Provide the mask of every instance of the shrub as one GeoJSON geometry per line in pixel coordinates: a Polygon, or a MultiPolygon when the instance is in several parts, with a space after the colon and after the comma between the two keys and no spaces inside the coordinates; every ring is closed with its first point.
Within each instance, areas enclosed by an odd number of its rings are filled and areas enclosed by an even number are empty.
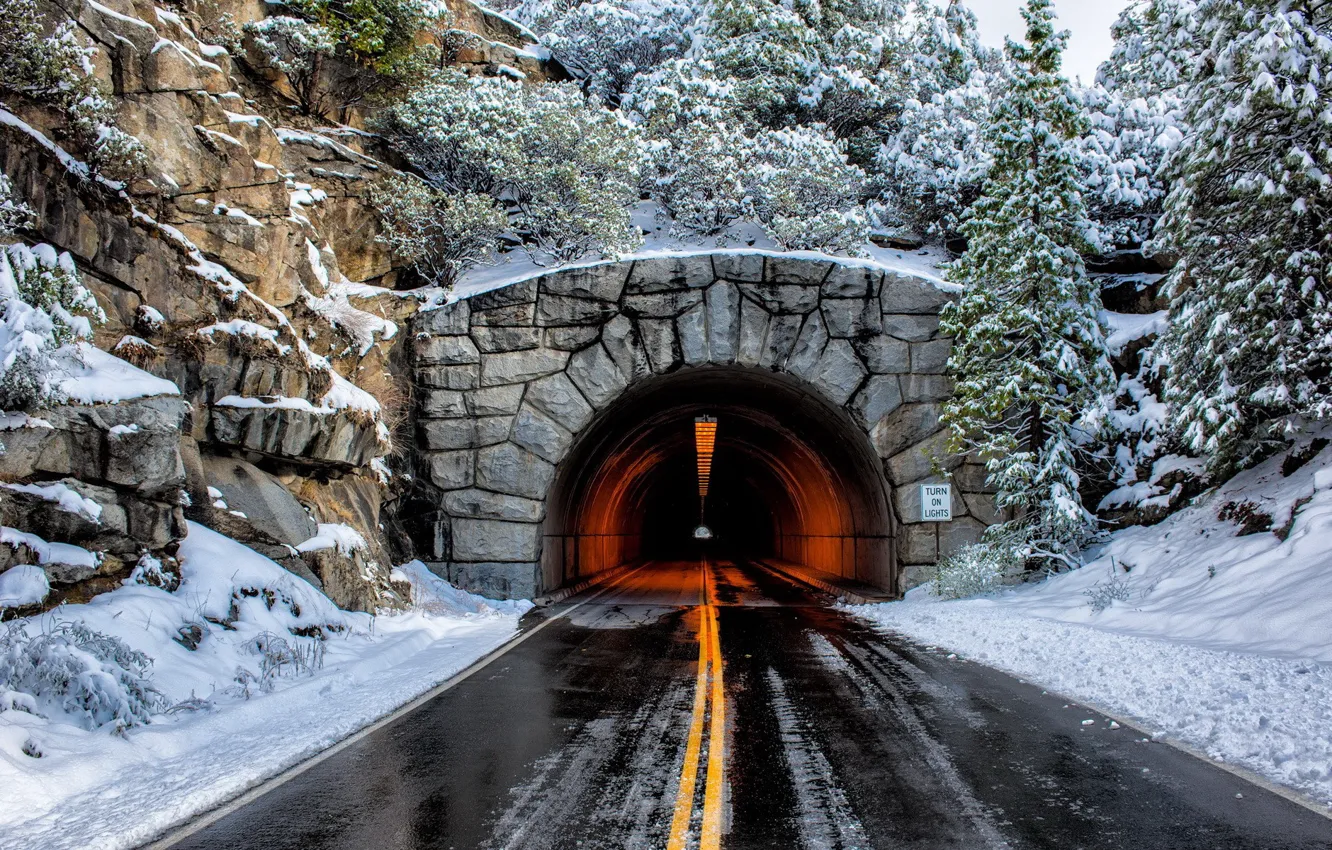
{"type": "Polygon", "coordinates": [[[641,162],[634,128],[598,104],[586,102],[576,86],[565,84],[526,85],[498,78],[472,78],[447,70],[390,110],[381,127],[422,171],[433,186],[453,194],[481,192],[513,209],[515,230],[539,253],[565,262],[597,249],[609,257],[636,246],[639,237],[630,220],[629,206],[637,200],[641,162]]]}
{"type": "Polygon", "coordinates": [[[245,24],[243,29],[264,66],[280,72],[285,76],[303,113],[309,115],[323,115],[327,107],[322,79],[323,61],[334,54],[336,43],[331,33],[320,25],[291,16],[275,16],[245,24]]]}
{"type": "Polygon", "coordinates": [[[132,649],[119,639],[93,630],[82,622],[63,622],[31,637],[24,626],[11,626],[0,638],[0,689],[31,695],[38,710],[57,711],[71,715],[87,728],[92,729],[114,723],[119,730],[150,722],[151,715],[166,709],[166,699],[150,682],[148,674],[152,661],[146,654],[132,649]]]}
{"type": "Polygon", "coordinates": [[[57,108],[66,118],[65,132],[92,172],[114,181],[128,181],[142,175],[148,166],[144,147],[133,137],[116,127],[114,105],[100,90],[92,74],[91,58],[95,49],[82,47],[77,41],[73,21],[64,21],[48,36],[44,35],[41,17],[33,0],[0,0],[0,43],[6,46],[0,53],[0,94],[13,95],[57,108]]]}
{"type": "Polygon", "coordinates": [[[788,249],[856,251],[868,238],[868,225],[860,200],[864,173],[846,160],[845,144],[828,136],[819,128],[798,127],[787,130],[765,132],[756,141],[755,162],[748,171],[746,183],[754,204],[755,215],[772,238],[788,249]]]}
{"type": "Polygon", "coordinates": [[[0,173],[0,236],[10,236],[16,230],[31,226],[35,220],[35,215],[31,208],[18,197],[9,178],[0,173]]]}
{"type": "Polygon", "coordinates": [[[463,271],[492,257],[498,238],[507,226],[507,216],[491,197],[474,193],[451,194],[431,187],[418,178],[398,174],[369,192],[369,200],[379,212],[384,229],[381,238],[399,258],[408,263],[425,279],[440,286],[451,286],[463,271]]]}
{"type": "Polygon", "coordinates": [[[1015,547],[1005,541],[987,540],[966,547],[941,561],[938,565],[933,590],[936,595],[949,599],[958,599],[991,592],[1003,586],[1006,581],[1021,572],[1022,560],[1015,552],[1015,547]]]}
{"type": "Polygon", "coordinates": [[[697,13],[690,5],[669,0],[599,0],[574,5],[551,22],[548,30],[542,34],[542,41],[562,63],[581,79],[589,92],[617,104],[638,76],[683,53],[689,43],[690,27],[697,13]]]}

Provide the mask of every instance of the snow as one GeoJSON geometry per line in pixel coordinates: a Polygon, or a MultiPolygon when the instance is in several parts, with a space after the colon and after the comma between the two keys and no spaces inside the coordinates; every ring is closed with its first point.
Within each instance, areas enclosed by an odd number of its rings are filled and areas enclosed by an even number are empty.
{"type": "Polygon", "coordinates": [[[357,530],[345,524],[339,523],[319,523],[316,535],[296,546],[297,551],[302,553],[330,549],[336,549],[339,554],[348,555],[357,550],[365,551],[369,548],[366,540],[357,530]]]}
{"type": "Polygon", "coordinates": [[[27,565],[17,565],[0,574],[0,610],[10,607],[18,607],[36,604],[45,599],[51,589],[45,573],[39,566],[27,565]]]}
{"type": "MultiPolygon", "coordinates": [[[[111,850],[134,847],[331,746],[449,678],[514,635],[518,617],[531,603],[493,603],[454,589],[435,577],[415,576],[427,591],[410,612],[375,616],[339,611],[310,584],[242,545],[192,522],[180,549],[182,585],[174,592],[131,582],[86,604],[62,606],[60,620],[79,621],[154,657],[150,679],[177,708],[119,736],[100,730],[88,731],[64,716],[43,718],[0,702],[0,784],[7,789],[0,803],[0,846],[111,850]],[[257,687],[257,642],[280,637],[303,646],[323,646],[323,665],[312,670],[288,671],[271,679],[272,690],[257,687]],[[204,635],[194,651],[176,640],[182,625],[198,625],[204,635]],[[294,637],[290,628],[334,626],[325,640],[294,637]],[[236,679],[238,667],[251,674],[248,699],[236,679]],[[40,759],[24,755],[21,749],[30,740],[44,754],[40,759]],[[234,615],[227,629],[203,618],[222,619],[234,615]]],[[[32,632],[42,629],[42,617],[14,621],[32,632]]]]}
{"type": "Polygon", "coordinates": [[[180,396],[180,391],[174,382],[153,375],[127,362],[89,344],[77,343],[78,359],[69,363],[65,370],[67,374],[58,384],[58,391],[72,401],[84,404],[116,403],[139,398],[168,395],[180,396]]]}
{"type": "Polygon", "coordinates": [[[99,522],[103,507],[95,501],[83,496],[63,483],[57,482],[43,485],[31,484],[17,484],[0,482],[0,488],[36,496],[44,500],[57,504],[62,511],[85,517],[92,522],[99,522]]]}
{"type": "Polygon", "coordinates": [[[1158,336],[1164,332],[1168,324],[1168,311],[1164,310],[1148,314],[1126,314],[1103,310],[1100,315],[1110,331],[1106,338],[1107,350],[1113,355],[1119,355],[1129,343],[1151,336],[1158,336]]]}
{"type": "Polygon", "coordinates": [[[96,568],[99,558],[87,549],[71,544],[56,542],[48,542],[39,536],[6,526],[0,528],[0,543],[15,549],[24,546],[31,550],[37,557],[39,564],[59,564],[90,568],[96,568]]]}
{"type": "Polygon", "coordinates": [[[850,608],[858,615],[916,641],[938,646],[1134,720],[1157,734],[1200,749],[1213,758],[1242,766],[1332,805],[1332,622],[1326,614],[1332,607],[1332,448],[1324,448],[1314,459],[1288,476],[1282,476],[1283,456],[1274,457],[1200,497],[1158,525],[1120,530],[1079,569],[984,598],[942,602],[922,586],[899,602],[850,608]],[[1284,540],[1270,531],[1237,537],[1238,525],[1217,518],[1223,507],[1246,502],[1271,515],[1274,530],[1290,529],[1284,540]]]}

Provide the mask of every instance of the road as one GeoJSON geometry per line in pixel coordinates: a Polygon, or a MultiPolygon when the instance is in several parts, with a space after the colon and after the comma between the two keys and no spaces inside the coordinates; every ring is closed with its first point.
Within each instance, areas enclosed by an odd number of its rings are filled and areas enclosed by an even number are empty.
{"type": "Polygon", "coordinates": [[[996,671],[882,635],[828,605],[827,599],[754,564],[654,563],[529,617],[547,624],[487,666],[441,695],[174,845],[179,848],[521,848],[533,850],[564,848],[811,848],[1141,850],[1260,850],[1332,848],[1332,821],[1097,714],[996,671]]]}

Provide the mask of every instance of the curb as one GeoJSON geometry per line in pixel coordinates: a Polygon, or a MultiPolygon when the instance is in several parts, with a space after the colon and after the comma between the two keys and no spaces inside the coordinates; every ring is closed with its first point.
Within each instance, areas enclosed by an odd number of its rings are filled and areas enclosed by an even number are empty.
{"type": "Polygon", "coordinates": [[[571,585],[556,590],[549,594],[537,597],[532,600],[534,608],[543,608],[561,602],[582,591],[641,566],[641,562],[632,562],[596,574],[571,585]]]}
{"type": "Polygon", "coordinates": [[[799,582],[831,595],[841,602],[852,604],[872,604],[887,601],[883,599],[872,599],[819,578],[801,573],[785,569],[767,561],[754,559],[753,563],[757,564],[770,571],[799,582]]]}

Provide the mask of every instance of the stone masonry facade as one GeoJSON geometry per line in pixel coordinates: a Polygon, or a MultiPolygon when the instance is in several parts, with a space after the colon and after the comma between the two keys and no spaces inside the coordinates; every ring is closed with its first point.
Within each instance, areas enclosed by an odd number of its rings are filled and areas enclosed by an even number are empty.
{"type": "Polygon", "coordinates": [[[440,492],[443,506],[430,567],[461,586],[506,597],[532,596],[552,589],[539,586],[545,499],[560,464],[595,417],[634,383],[654,375],[709,365],[770,369],[801,379],[851,416],[882,461],[886,484],[891,488],[900,588],[919,584],[940,556],[978,539],[984,528],[998,520],[981,465],[946,454],[939,408],[952,389],[944,373],[951,342],[939,335],[938,311],[954,295],[927,279],[850,261],[724,251],[557,270],[419,314],[414,325],[419,470],[440,492]],[[953,522],[920,523],[919,484],[940,479],[933,466],[936,460],[953,478],[953,522]]]}

